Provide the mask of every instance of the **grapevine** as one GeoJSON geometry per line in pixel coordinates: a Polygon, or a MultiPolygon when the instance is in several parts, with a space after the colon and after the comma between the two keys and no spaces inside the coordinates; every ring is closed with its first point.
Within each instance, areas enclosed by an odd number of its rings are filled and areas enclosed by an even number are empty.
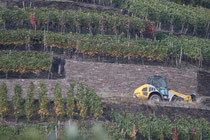
{"type": "Polygon", "coordinates": [[[17,83],[14,88],[14,94],[12,98],[12,102],[14,111],[14,113],[16,120],[17,121],[20,117],[24,115],[24,111],[23,100],[21,96],[22,96],[22,90],[23,92],[21,85],[17,83]]]}
{"type": "Polygon", "coordinates": [[[39,109],[38,113],[40,116],[42,121],[43,121],[48,117],[46,116],[50,116],[49,115],[48,107],[49,101],[47,97],[47,89],[45,84],[44,83],[40,83],[40,88],[41,90],[39,96],[39,109]]]}
{"type": "Polygon", "coordinates": [[[71,119],[75,114],[75,97],[74,93],[75,83],[71,83],[67,94],[66,105],[66,113],[71,119]]]}
{"type": "Polygon", "coordinates": [[[0,116],[3,118],[8,111],[8,99],[7,94],[8,94],[6,82],[5,84],[4,82],[0,84],[0,116]]]}
{"type": "Polygon", "coordinates": [[[7,71],[24,73],[25,72],[32,72],[36,74],[37,74],[42,71],[49,71],[51,62],[50,54],[46,52],[38,52],[32,51],[28,52],[20,51],[0,51],[0,71],[7,72],[7,71]]]}
{"type": "Polygon", "coordinates": [[[65,115],[64,100],[62,97],[62,91],[60,86],[58,83],[55,85],[54,92],[54,109],[58,118],[60,118],[65,115]]]}
{"type": "Polygon", "coordinates": [[[27,91],[25,104],[24,105],[25,113],[28,120],[29,121],[34,115],[34,95],[35,87],[33,83],[34,82],[30,82],[30,84],[27,91]]]}

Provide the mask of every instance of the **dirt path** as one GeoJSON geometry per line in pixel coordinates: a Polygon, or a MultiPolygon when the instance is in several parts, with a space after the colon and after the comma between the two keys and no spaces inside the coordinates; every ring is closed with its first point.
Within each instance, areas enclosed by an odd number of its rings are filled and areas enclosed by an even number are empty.
{"type": "Polygon", "coordinates": [[[112,111],[115,111],[119,113],[128,113],[135,114],[139,112],[140,112],[145,115],[148,116],[151,114],[155,114],[156,116],[161,117],[164,115],[168,116],[171,120],[175,120],[177,116],[181,116],[185,118],[189,117],[189,116],[195,119],[198,119],[203,118],[210,122],[210,107],[208,107],[202,104],[198,103],[199,104],[181,103],[166,102],[158,103],[152,103],[148,101],[145,100],[135,99],[129,96],[123,95],[116,96],[112,95],[114,96],[105,96],[101,97],[103,105],[105,111],[105,115],[108,120],[111,115],[112,111]]]}
{"type": "Polygon", "coordinates": [[[210,107],[202,103],[206,100],[210,99],[209,97],[202,97],[202,101],[197,102],[192,104],[191,103],[183,102],[171,102],[165,101],[158,103],[153,103],[147,100],[143,100],[134,98],[130,95],[126,94],[110,95],[103,93],[105,94],[99,94],[99,95],[104,103],[111,104],[117,104],[132,105],[136,106],[143,105],[150,106],[169,107],[180,108],[197,109],[203,110],[210,111],[210,107]]]}

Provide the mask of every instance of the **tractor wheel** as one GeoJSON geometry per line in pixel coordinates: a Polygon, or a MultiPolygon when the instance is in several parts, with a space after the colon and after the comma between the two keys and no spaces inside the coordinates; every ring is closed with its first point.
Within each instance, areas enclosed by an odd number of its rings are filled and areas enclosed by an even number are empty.
{"type": "Polygon", "coordinates": [[[161,97],[159,95],[155,94],[153,94],[149,99],[150,101],[155,102],[161,102],[161,97]]]}

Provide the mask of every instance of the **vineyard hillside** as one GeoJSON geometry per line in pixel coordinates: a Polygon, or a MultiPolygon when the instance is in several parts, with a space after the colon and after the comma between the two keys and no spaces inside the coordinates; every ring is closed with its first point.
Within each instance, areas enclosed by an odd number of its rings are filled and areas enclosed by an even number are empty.
{"type": "Polygon", "coordinates": [[[67,139],[120,140],[135,140],[139,139],[158,140],[180,139],[209,140],[210,136],[210,29],[210,0],[9,0],[0,0],[0,122],[0,139],[48,139],[63,140],[67,139]],[[134,98],[133,94],[135,89],[142,85],[147,83],[147,78],[153,75],[158,75],[166,77],[169,89],[188,95],[196,96],[196,102],[186,102],[178,100],[155,102],[134,98]]]}

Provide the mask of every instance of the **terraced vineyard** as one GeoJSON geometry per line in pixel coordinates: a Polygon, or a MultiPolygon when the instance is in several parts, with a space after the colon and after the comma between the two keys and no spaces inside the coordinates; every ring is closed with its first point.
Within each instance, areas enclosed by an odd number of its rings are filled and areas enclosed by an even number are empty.
{"type": "MultiPolygon", "coordinates": [[[[198,7],[194,7],[190,5],[182,5],[177,3],[171,2],[168,0],[125,0],[121,1],[115,0],[97,0],[95,1],[79,1],[81,2],[94,3],[102,5],[114,5],[115,7],[124,9],[128,11],[128,12],[132,12],[132,15],[137,16],[144,19],[152,21],[155,21],[157,26],[158,30],[163,29],[171,30],[172,32],[177,31],[175,32],[186,34],[197,35],[205,37],[209,37],[209,10],[208,8],[198,7]]],[[[186,3],[190,3],[190,2],[195,4],[206,5],[203,7],[209,7],[209,2],[205,1],[203,1],[199,3],[199,1],[193,2],[195,1],[178,1],[180,2],[186,3]]],[[[171,0],[176,2],[177,2],[177,0],[171,0]]]]}
{"type": "MultiPolygon", "coordinates": [[[[65,129],[59,124],[70,119],[77,121],[89,121],[100,122],[105,125],[102,127],[108,131],[108,135],[106,139],[181,139],[201,139],[208,140],[210,136],[209,118],[207,117],[209,113],[209,108],[201,103],[195,104],[183,104],[171,103],[149,104],[132,98],[130,94],[122,95],[113,93],[108,96],[97,93],[88,84],[80,83],[73,84],[81,79],[87,82],[90,80],[85,80],[80,76],[84,75],[84,70],[76,77],[68,77],[72,69],[73,63],[66,63],[64,59],[72,59],[75,57],[80,57],[87,62],[86,58],[103,62],[105,59],[110,60],[105,62],[129,63],[142,64],[143,63],[177,67],[181,68],[188,67],[195,67],[195,69],[204,70],[208,71],[210,66],[210,42],[209,38],[210,30],[210,13],[208,0],[120,0],[76,0],[70,1],[67,0],[63,1],[12,1],[10,2],[0,1],[6,5],[0,7],[0,79],[2,79],[0,85],[0,115],[2,119],[0,122],[0,137],[7,138],[7,133],[16,138],[21,138],[26,134],[19,134],[25,128],[10,128],[11,123],[16,124],[19,120],[23,123],[46,122],[50,125],[49,121],[59,121],[53,125],[52,131],[56,131],[54,139],[66,139],[65,129]],[[63,8],[58,6],[59,3],[66,4],[63,8]],[[192,117],[186,117],[186,113],[192,115],[192,117]],[[34,7],[36,2],[38,7],[34,7]],[[72,82],[69,87],[68,82],[72,82]],[[27,90],[21,87],[25,88],[28,84],[27,90]],[[20,74],[15,77],[14,74],[20,74]],[[52,6],[54,2],[56,6],[52,6]],[[15,80],[8,80],[11,78],[15,80]]],[[[80,132],[81,136],[77,135],[77,139],[91,138],[96,139],[88,128],[81,128],[80,132]]],[[[35,126],[44,140],[50,133],[47,129],[51,126],[46,125],[46,130],[43,131],[44,126],[35,126]]],[[[107,80],[100,76],[92,78],[99,80],[94,83],[99,84],[104,81],[103,85],[106,86],[107,80]]],[[[98,64],[93,62],[96,66],[91,71],[98,72],[99,68],[98,64]]],[[[203,101],[208,101],[208,98],[202,97],[203,101]]],[[[93,72],[88,72],[89,76],[93,72]]],[[[115,74],[119,75],[120,71],[115,74]]]]}
{"type": "Polygon", "coordinates": [[[134,36],[144,32],[149,32],[150,27],[152,24],[151,22],[142,20],[136,17],[131,17],[127,15],[123,15],[119,13],[107,12],[90,11],[74,10],[58,10],[54,8],[38,8],[36,9],[28,8],[24,11],[16,6],[11,9],[9,9],[2,7],[0,9],[1,16],[0,14],[1,23],[6,29],[17,28],[28,28],[28,29],[32,28],[31,22],[32,23],[34,22],[35,29],[41,29],[64,32],[74,32],[83,33],[87,32],[93,34],[98,34],[98,33],[102,34],[106,33],[107,34],[114,34],[119,35],[120,33],[124,33],[130,36],[131,32],[134,36]]]}
{"type": "MultiPolygon", "coordinates": [[[[51,48],[55,47],[60,48],[77,51],[81,53],[91,55],[91,56],[100,55],[119,57],[128,59],[130,57],[138,58],[139,57],[144,58],[150,60],[169,61],[173,59],[181,63],[183,58],[185,61],[194,60],[199,60],[199,66],[202,66],[202,61],[208,62],[210,59],[210,46],[209,48],[210,41],[207,39],[202,39],[182,36],[178,37],[172,35],[168,36],[164,35],[160,40],[152,41],[154,40],[148,39],[144,40],[139,38],[135,40],[131,40],[123,37],[112,36],[105,35],[107,36],[97,35],[94,36],[89,34],[84,35],[75,33],[65,34],[59,33],[38,31],[16,30],[1,30],[0,37],[2,38],[0,42],[2,45],[0,48],[5,49],[12,49],[11,45],[15,46],[19,48],[25,48],[25,44],[26,45],[32,46],[37,44],[51,48]]],[[[36,49],[35,47],[32,48],[36,49]]]]}

